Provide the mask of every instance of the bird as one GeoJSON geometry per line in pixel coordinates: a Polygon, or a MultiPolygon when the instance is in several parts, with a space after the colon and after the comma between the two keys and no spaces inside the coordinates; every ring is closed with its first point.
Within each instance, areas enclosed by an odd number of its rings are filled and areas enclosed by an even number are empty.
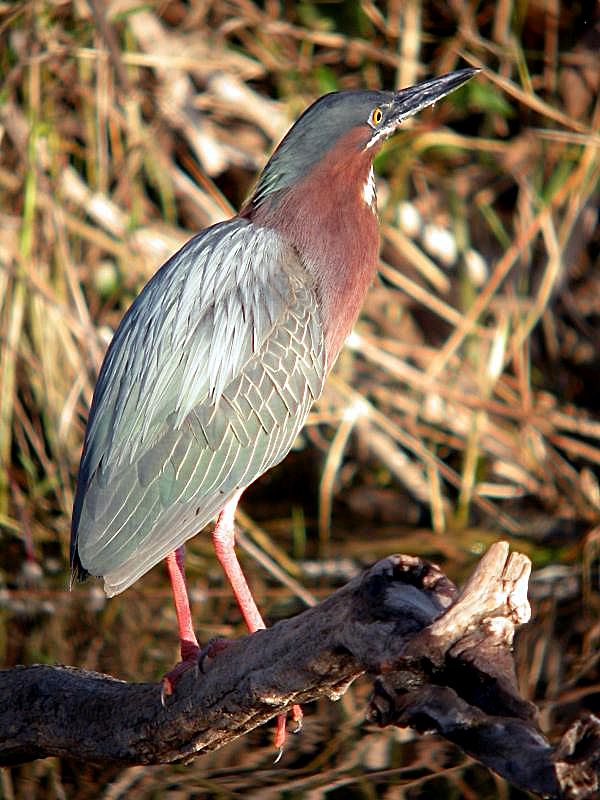
{"type": "MultiPolygon", "coordinates": [[[[373,161],[385,140],[408,118],[457,89],[479,70],[464,68],[397,91],[349,90],[324,94],[305,110],[280,142],[257,180],[253,193],[237,215],[198,232],[153,275],[124,315],[107,350],[96,383],[85,434],[74,499],[70,548],[71,582],[102,575],[108,597],[122,592],[164,558],[173,591],[183,667],[194,662],[200,652],[193,625],[184,570],[184,543],[217,518],[211,539],[250,633],[266,627],[236,557],[234,519],[240,495],[252,482],[287,456],[356,319],[377,269],[379,240],[373,161]]],[[[276,746],[285,738],[285,717],[278,718],[276,746]]],[[[170,691],[179,671],[177,667],[165,677],[170,691]]]]}

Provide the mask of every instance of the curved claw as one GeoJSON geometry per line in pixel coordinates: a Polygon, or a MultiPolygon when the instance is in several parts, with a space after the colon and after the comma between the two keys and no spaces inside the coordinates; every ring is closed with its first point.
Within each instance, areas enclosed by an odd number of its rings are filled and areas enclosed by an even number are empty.
{"type": "Polygon", "coordinates": [[[304,715],[302,709],[300,705],[295,704],[292,708],[292,719],[296,726],[293,731],[294,734],[297,734],[301,732],[303,727],[304,715]]]}
{"type": "Polygon", "coordinates": [[[162,706],[166,708],[166,699],[173,694],[173,684],[170,678],[166,674],[161,681],[161,690],[160,697],[162,706]]]}
{"type": "Polygon", "coordinates": [[[189,653],[186,658],[179,662],[167,673],[163,677],[161,683],[161,704],[165,708],[167,698],[174,694],[175,687],[184,672],[190,669],[194,669],[197,675],[199,670],[198,657],[198,648],[194,651],[189,653]]]}
{"type": "MultiPolygon", "coordinates": [[[[273,764],[275,764],[279,762],[283,754],[286,738],[286,731],[287,713],[277,716],[277,724],[274,742],[278,752],[273,764]]],[[[296,726],[293,731],[294,735],[298,733],[302,730],[304,717],[302,709],[300,705],[296,704],[292,706],[291,714],[292,720],[296,726]]]]}
{"type": "Polygon", "coordinates": [[[286,737],[286,729],[287,713],[282,713],[277,718],[276,731],[274,741],[275,748],[279,751],[275,764],[280,759],[284,748],[286,737]]]}

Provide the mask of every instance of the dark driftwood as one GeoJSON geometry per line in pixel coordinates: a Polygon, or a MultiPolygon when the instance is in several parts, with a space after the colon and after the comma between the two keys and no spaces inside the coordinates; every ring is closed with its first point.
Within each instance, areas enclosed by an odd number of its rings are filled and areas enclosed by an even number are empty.
{"type": "Polygon", "coordinates": [[[316,607],[251,636],[205,650],[196,669],[185,673],[163,707],[158,684],[127,684],[106,676],[69,667],[32,666],[0,671],[0,766],[11,765],[53,755],[97,763],[150,764],[181,761],[217,748],[275,716],[288,706],[326,696],[335,700],[360,673],[368,673],[375,683],[367,717],[381,725],[411,726],[421,731],[436,731],[516,785],[546,798],[590,798],[599,791],[600,721],[591,716],[573,725],[554,749],[537,727],[535,707],[518,696],[510,650],[515,625],[525,622],[530,614],[526,596],[530,563],[501,542],[490,549],[460,593],[435,566],[407,556],[389,556],[316,607]]]}

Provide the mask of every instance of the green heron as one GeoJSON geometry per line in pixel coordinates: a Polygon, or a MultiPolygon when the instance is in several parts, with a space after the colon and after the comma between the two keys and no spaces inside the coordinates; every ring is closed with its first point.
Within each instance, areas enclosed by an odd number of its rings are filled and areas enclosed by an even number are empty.
{"type": "MultiPolygon", "coordinates": [[[[234,552],[234,513],[242,491],[288,453],[358,314],[377,265],[379,238],[372,164],[377,151],[403,121],[468,81],[478,70],[463,69],[399,91],[344,91],[323,96],[305,111],[282,140],[259,177],[254,193],[237,216],[199,232],[159,269],[132,304],[119,325],[101,367],[88,420],[74,504],[71,540],[71,567],[73,577],[103,576],[107,595],[120,593],[165,557],[174,596],[183,664],[195,661],[199,650],[193,628],[183,566],[183,544],[214,518],[213,544],[250,632],[265,627],[234,552]]],[[[278,739],[284,737],[285,717],[279,718],[278,739]]]]}

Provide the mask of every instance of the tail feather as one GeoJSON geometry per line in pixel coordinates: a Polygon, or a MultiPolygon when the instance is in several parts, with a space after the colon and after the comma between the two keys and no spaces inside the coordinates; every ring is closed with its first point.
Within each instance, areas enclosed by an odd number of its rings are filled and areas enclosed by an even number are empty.
{"type": "Polygon", "coordinates": [[[81,563],[77,549],[75,545],[71,554],[71,570],[69,582],[69,590],[72,590],[73,584],[77,582],[84,582],[91,574],[85,569],[81,563]]]}

